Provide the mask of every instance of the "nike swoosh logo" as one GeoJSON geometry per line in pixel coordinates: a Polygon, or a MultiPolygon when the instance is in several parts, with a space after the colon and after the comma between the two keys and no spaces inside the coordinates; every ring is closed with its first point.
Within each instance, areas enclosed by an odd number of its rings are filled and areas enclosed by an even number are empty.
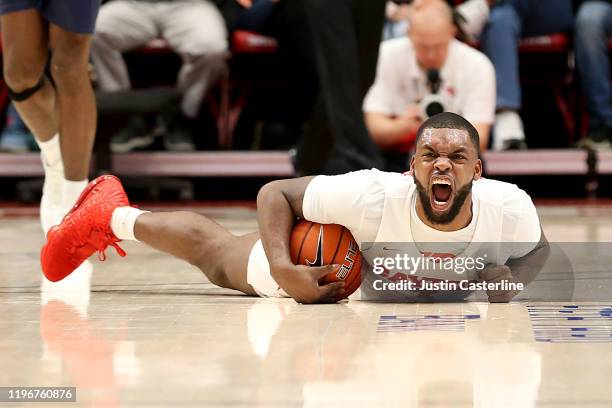
{"type": "Polygon", "coordinates": [[[323,258],[323,226],[320,226],[318,240],[317,242],[316,257],[314,261],[305,260],[309,267],[310,266],[323,266],[324,263],[323,258]]]}

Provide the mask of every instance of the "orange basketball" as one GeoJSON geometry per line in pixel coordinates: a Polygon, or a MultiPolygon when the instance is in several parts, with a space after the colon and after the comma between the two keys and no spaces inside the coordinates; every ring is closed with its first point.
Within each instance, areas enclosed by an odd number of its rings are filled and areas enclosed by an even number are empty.
{"type": "Polygon", "coordinates": [[[360,273],[362,260],[358,245],[349,230],[340,225],[332,224],[320,224],[302,220],[297,222],[292,231],[290,245],[291,259],[295,265],[321,266],[329,264],[337,264],[342,266],[339,270],[324,277],[319,283],[324,284],[336,281],[345,281],[345,293],[336,300],[344,299],[354,292],[361,285],[361,277],[360,273]]]}

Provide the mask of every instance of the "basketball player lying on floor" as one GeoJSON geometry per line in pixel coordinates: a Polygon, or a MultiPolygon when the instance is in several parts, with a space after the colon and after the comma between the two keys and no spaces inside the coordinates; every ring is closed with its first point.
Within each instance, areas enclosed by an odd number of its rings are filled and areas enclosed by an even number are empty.
{"type": "MultiPolygon", "coordinates": [[[[481,178],[482,164],[479,158],[479,137],[474,127],[461,116],[449,112],[430,117],[418,131],[416,151],[407,174],[386,173],[374,169],[333,176],[320,176],[274,181],[261,188],[257,199],[259,232],[236,236],[202,215],[183,211],[156,213],[147,212],[131,207],[119,180],[113,176],[103,176],[91,182],[72,211],[60,224],[51,229],[41,255],[43,273],[52,281],[62,280],[97,250],[103,261],[105,249],[111,244],[121,256],[126,255],[117,244],[120,240],[136,240],[185,260],[201,269],[213,284],[255,296],[289,296],[302,303],[330,302],[344,294],[344,281],[319,285],[319,280],[339,266],[312,267],[292,264],[289,247],[290,234],[297,217],[324,224],[339,224],[348,228],[358,243],[375,242],[454,242],[459,253],[472,242],[508,242],[525,243],[480,271],[477,279],[488,282],[530,282],[538,270],[533,265],[541,264],[549,251],[535,208],[529,196],[515,185],[481,178]]],[[[517,290],[488,290],[489,302],[508,302],[517,294],[517,290]]]]}

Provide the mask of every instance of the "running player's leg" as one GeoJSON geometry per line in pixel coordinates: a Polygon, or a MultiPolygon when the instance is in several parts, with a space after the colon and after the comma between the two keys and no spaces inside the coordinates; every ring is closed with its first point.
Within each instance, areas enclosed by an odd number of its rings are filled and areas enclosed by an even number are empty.
{"type": "Polygon", "coordinates": [[[48,24],[36,8],[31,8],[26,10],[11,12],[3,15],[1,21],[3,41],[4,76],[16,108],[24,121],[35,137],[40,148],[45,175],[45,179],[40,207],[41,224],[44,232],[61,220],[62,213],[61,206],[64,175],[58,131],[57,103],[55,90],[50,80],[45,77],[45,68],[48,57],[48,24]]]}
{"type": "MultiPolygon", "coordinates": [[[[259,238],[258,232],[238,237],[206,217],[195,213],[182,212],[145,213],[138,216],[134,224],[133,231],[134,237],[140,241],[156,249],[171,254],[196,266],[204,273],[213,284],[223,287],[238,290],[249,295],[258,295],[247,281],[247,267],[250,254],[255,243],[259,238]]],[[[122,234],[114,228],[115,234],[122,234]]],[[[118,221],[114,220],[112,226],[118,221]]]]}
{"type": "Polygon", "coordinates": [[[44,72],[48,54],[48,32],[47,23],[35,8],[21,11],[12,12],[2,15],[1,24],[3,45],[3,65],[4,77],[8,87],[11,91],[11,96],[20,115],[39,142],[44,142],[50,139],[57,133],[58,129],[55,107],[55,91],[50,81],[44,79],[44,72]]]}
{"type": "MultiPolygon", "coordinates": [[[[66,180],[82,183],[87,180],[96,126],[96,112],[95,101],[88,70],[88,63],[91,34],[80,34],[68,31],[55,24],[51,23],[49,32],[52,55],[51,60],[51,73],[56,85],[56,97],[59,110],[59,129],[61,136],[62,155],[66,180]]],[[[64,195],[73,195],[64,190],[64,195]]]]}

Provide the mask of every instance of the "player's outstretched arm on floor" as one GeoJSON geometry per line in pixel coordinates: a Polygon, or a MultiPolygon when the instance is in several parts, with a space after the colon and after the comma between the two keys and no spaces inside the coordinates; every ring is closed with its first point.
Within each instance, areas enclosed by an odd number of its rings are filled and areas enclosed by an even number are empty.
{"type": "MultiPolygon", "coordinates": [[[[499,282],[503,280],[510,282],[519,282],[525,285],[533,281],[538,274],[542,269],[550,255],[550,246],[542,230],[540,240],[534,249],[523,257],[509,260],[505,265],[494,265],[486,267],[480,274],[480,279],[487,282],[499,282]]],[[[504,302],[509,302],[520,292],[515,290],[487,290],[488,299],[491,303],[504,302]]]]}
{"type": "Polygon", "coordinates": [[[534,280],[546,263],[550,256],[550,245],[542,229],[540,240],[533,250],[523,257],[509,260],[506,264],[510,267],[513,276],[515,280],[526,285],[534,280]]]}
{"type": "Polygon", "coordinates": [[[294,265],[290,256],[290,235],[296,218],[303,218],[302,205],[306,189],[313,177],[301,178],[275,181],[267,184],[260,190],[257,199],[259,229],[263,246],[270,265],[271,273],[276,282],[292,297],[300,303],[309,303],[330,302],[344,290],[344,282],[339,282],[319,286],[318,282],[320,278],[333,271],[334,266],[310,267],[299,265],[294,265]]]}

